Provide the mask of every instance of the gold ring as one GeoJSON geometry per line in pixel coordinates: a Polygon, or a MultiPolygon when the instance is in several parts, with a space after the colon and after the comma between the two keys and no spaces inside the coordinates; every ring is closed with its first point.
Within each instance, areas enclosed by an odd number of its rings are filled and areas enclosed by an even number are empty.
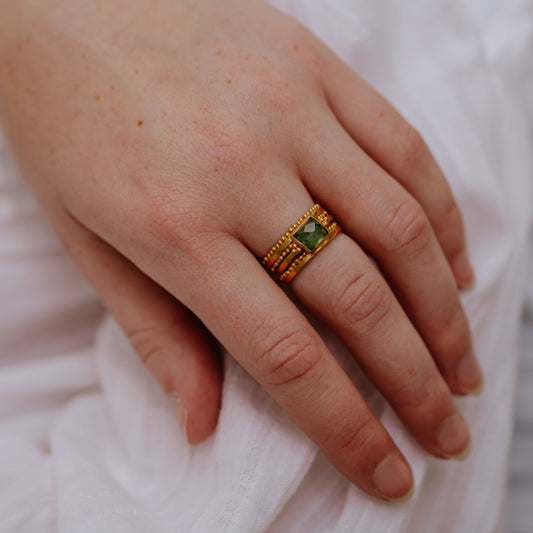
{"type": "Polygon", "coordinates": [[[341,228],[331,215],[319,204],[315,204],[292,226],[288,230],[272,248],[264,258],[262,262],[270,271],[278,275],[280,281],[289,283],[316,254],[337,235],[341,232],[341,228]]]}

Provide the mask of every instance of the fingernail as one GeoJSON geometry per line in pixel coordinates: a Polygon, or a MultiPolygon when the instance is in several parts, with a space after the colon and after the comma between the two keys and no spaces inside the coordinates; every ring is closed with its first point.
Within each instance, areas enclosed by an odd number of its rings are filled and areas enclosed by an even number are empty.
{"type": "Polygon", "coordinates": [[[175,415],[181,428],[187,439],[188,439],[187,429],[187,425],[188,411],[183,405],[180,398],[176,396],[172,397],[175,415]]]}
{"type": "Polygon", "coordinates": [[[475,276],[474,271],[468,258],[466,251],[463,251],[456,257],[454,261],[452,266],[459,288],[464,290],[473,288],[475,284],[475,276]]]}
{"type": "Polygon", "coordinates": [[[474,354],[470,352],[461,359],[457,367],[457,377],[459,384],[463,390],[471,394],[478,395],[480,394],[483,388],[483,378],[481,369],[474,354]]]}
{"type": "Polygon", "coordinates": [[[390,501],[405,501],[411,497],[414,490],[413,480],[411,470],[404,460],[400,458],[398,454],[393,452],[386,457],[376,468],[373,474],[372,479],[375,487],[380,495],[390,501]]]}
{"type": "Polygon", "coordinates": [[[475,396],[479,396],[483,393],[484,387],[484,382],[483,377],[478,387],[469,391],[470,394],[475,396]]]}
{"type": "Polygon", "coordinates": [[[462,461],[466,459],[470,454],[472,450],[472,441],[470,440],[465,450],[461,453],[459,455],[453,456],[453,459],[456,460],[462,461]]]}
{"type": "Polygon", "coordinates": [[[440,426],[437,433],[437,444],[443,454],[449,458],[458,459],[464,458],[470,443],[470,434],[467,425],[459,414],[457,412],[443,421],[440,426]]]}

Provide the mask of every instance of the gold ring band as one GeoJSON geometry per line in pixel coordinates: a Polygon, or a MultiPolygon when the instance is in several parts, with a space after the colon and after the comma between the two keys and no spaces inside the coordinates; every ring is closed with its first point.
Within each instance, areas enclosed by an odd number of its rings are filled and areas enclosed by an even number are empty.
{"type": "Polygon", "coordinates": [[[289,283],[317,253],[337,235],[341,232],[341,228],[331,215],[319,204],[315,204],[292,226],[287,231],[265,256],[262,262],[270,271],[278,275],[280,281],[289,283]]]}

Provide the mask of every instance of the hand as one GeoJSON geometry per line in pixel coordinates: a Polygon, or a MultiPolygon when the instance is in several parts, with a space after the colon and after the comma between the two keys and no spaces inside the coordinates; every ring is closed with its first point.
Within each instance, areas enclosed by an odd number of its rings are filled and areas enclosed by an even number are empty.
{"type": "Polygon", "coordinates": [[[402,454],[309,323],[257,261],[316,200],[334,214],[344,231],[306,266],[291,287],[305,305],[335,329],[365,371],[427,451],[440,458],[458,456],[469,446],[469,432],[452,401],[451,392],[462,395],[481,386],[481,373],[472,352],[470,333],[456,290],[474,279],[466,256],[461,217],[446,181],[419,134],[379,95],[306,29],[260,0],[167,0],[23,1],[0,4],[0,111],[6,131],[24,172],[65,247],[127,333],[136,350],[167,394],[180,398],[182,422],[191,443],[200,442],[215,428],[222,376],[219,359],[206,327],[275,399],[343,474],[368,493],[387,499],[403,497],[412,487],[412,474],[402,454]]]}

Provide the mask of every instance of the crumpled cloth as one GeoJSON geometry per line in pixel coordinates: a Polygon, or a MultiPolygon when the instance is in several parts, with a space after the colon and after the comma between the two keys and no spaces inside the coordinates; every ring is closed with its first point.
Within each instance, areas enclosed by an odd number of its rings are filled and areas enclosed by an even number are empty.
{"type": "Polygon", "coordinates": [[[228,355],[219,423],[215,435],[199,446],[190,448],[178,427],[170,403],[140,362],[113,319],[104,312],[92,290],[66,258],[11,161],[4,142],[0,140],[0,532],[123,533],[260,533],[375,533],[503,532],[508,453],[512,431],[518,332],[532,204],[531,90],[533,46],[533,4],[527,0],[412,0],[406,3],[387,0],[274,0],[275,5],[302,21],[370,82],[386,95],[422,133],[449,179],[465,218],[468,244],[477,274],[477,286],[463,296],[486,381],[482,397],[456,400],[470,426],[475,447],[467,462],[441,461],[428,457],[351,359],[342,343],[323,325],[313,321],[407,457],[413,469],[417,487],[413,500],[403,504],[382,503],[364,494],[333,469],[317,449],[228,355]]]}

